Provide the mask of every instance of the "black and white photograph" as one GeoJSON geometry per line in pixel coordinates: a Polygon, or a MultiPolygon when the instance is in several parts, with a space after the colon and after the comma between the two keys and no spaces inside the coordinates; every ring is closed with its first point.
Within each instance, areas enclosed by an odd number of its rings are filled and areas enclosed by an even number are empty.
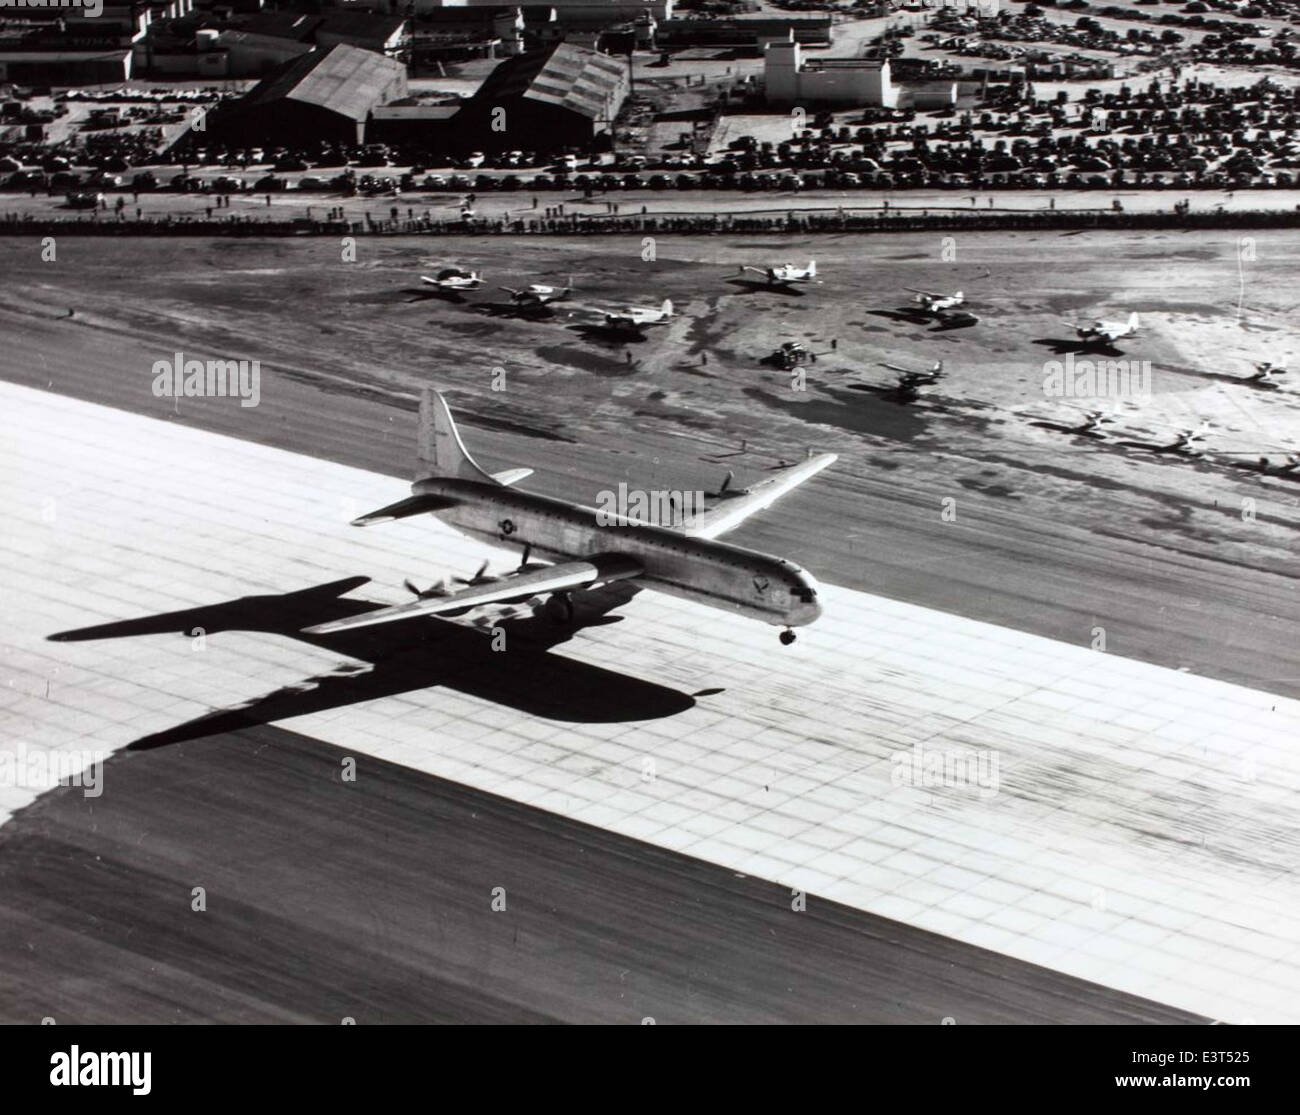
{"type": "Polygon", "coordinates": [[[954,1051],[990,1027],[1021,1027],[1038,1043],[1111,1042],[1072,1064],[1096,1093],[1249,1090],[1256,1038],[1300,1015],[1300,0],[20,0],[0,0],[0,1024],[43,1029],[23,1067],[42,1086],[164,1095],[190,1052],[251,1027],[365,1027],[870,1026],[901,1071],[933,1071],[914,1028],[939,1026],[954,1051]]]}

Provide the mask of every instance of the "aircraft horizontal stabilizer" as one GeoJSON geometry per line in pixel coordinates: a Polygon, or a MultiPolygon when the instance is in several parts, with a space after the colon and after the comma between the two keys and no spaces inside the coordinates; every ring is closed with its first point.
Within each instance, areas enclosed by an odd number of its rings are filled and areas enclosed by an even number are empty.
{"type": "Polygon", "coordinates": [[[433,495],[415,495],[352,520],[352,526],[368,526],[446,509],[456,506],[458,501],[447,496],[433,495]]]}
{"type": "Polygon", "coordinates": [[[421,616],[430,616],[495,603],[631,578],[644,572],[641,564],[627,555],[596,555],[589,560],[569,562],[505,576],[497,580],[470,586],[460,591],[443,596],[426,597],[412,602],[330,622],[303,629],[306,634],[330,634],[346,630],[421,616]]]}
{"type": "Polygon", "coordinates": [[[784,470],[780,474],[750,487],[745,495],[728,501],[698,517],[694,525],[685,531],[688,536],[710,539],[716,538],[738,526],[755,513],[767,508],[781,496],[798,486],[836,461],[837,454],[819,454],[784,470]]]}
{"type": "Polygon", "coordinates": [[[504,486],[510,486],[524,479],[533,474],[534,470],[530,468],[517,468],[502,471],[492,474],[494,480],[504,486]]]}

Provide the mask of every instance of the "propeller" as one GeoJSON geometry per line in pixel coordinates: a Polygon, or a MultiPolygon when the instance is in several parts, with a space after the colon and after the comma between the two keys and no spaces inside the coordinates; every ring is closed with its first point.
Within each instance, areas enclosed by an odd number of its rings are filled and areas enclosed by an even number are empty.
{"type": "Polygon", "coordinates": [[[448,594],[445,579],[439,581],[426,590],[422,590],[409,578],[404,580],[404,586],[418,599],[425,599],[437,596],[444,596],[448,594]]]}
{"type": "Polygon", "coordinates": [[[523,572],[527,570],[528,564],[532,549],[532,543],[525,543],[520,563],[516,572],[523,572]]]}
{"type": "Polygon", "coordinates": [[[489,560],[486,558],[472,578],[467,579],[459,577],[453,578],[459,583],[467,586],[471,586],[498,579],[497,578],[486,575],[489,565],[489,560]]]}

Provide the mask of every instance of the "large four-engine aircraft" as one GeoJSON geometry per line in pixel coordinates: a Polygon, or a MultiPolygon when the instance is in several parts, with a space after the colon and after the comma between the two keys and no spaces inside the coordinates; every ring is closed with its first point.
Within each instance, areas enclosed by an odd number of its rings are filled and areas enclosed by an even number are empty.
{"type": "Polygon", "coordinates": [[[323,634],[418,616],[459,612],[473,607],[540,596],[558,596],[565,614],[572,618],[571,592],[621,580],[781,626],[781,643],[794,642],[793,628],[813,622],[821,613],[816,580],[794,562],[716,540],[836,460],[834,453],[814,456],[693,517],[689,524],[671,528],[617,515],[605,526],[597,509],[513,489],[511,485],[532,473],[526,468],[491,475],[474,462],[462,442],[443,396],[427,390],[421,400],[417,476],[409,498],[356,519],[353,525],[366,526],[431,512],[465,534],[493,544],[517,544],[524,550],[518,571],[488,580],[484,569],[461,590],[447,592],[444,585],[418,594],[416,601],[306,628],[308,634],[323,634]],[[551,558],[554,565],[529,564],[533,553],[551,558]]]}

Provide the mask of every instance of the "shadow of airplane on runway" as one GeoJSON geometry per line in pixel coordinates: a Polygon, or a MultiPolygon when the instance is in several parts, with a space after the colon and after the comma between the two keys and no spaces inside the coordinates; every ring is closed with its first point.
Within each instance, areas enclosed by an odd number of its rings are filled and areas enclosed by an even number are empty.
{"type": "Polygon", "coordinates": [[[649,339],[644,329],[635,326],[613,325],[606,323],[580,323],[565,327],[570,331],[576,333],[584,339],[608,346],[624,346],[631,343],[644,343],[649,339]]]}
{"type": "Polygon", "coordinates": [[[453,290],[444,290],[426,286],[418,288],[410,287],[404,289],[403,293],[410,296],[404,300],[409,303],[437,300],[459,305],[468,303],[461,293],[453,290]]]}
{"type": "Polygon", "coordinates": [[[1041,338],[1033,341],[1034,344],[1051,349],[1054,355],[1064,355],[1070,353],[1079,356],[1119,357],[1124,355],[1123,351],[1113,344],[1104,344],[1096,341],[1088,342],[1077,339],[1055,338],[1041,338]]]}
{"type": "Polygon", "coordinates": [[[799,298],[806,297],[805,292],[784,284],[772,283],[762,280],[751,280],[733,276],[725,281],[730,284],[741,288],[748,293],[767,293],[799,298]]]}
{"type": "Polygon", "coordinates": [[[919,327],[925,327],[931,332],[947,332],[959,329],[972,328],[979,320],[968,314],[954,313],[946,316],[907,307],[903,307],[892,310],[870,310],[869,314],[919,327]]]}
{"type": "Polygon", "coordinates": [[[686,693],[548,652],[583,628],[619,622],[623,617],[606,614],[630,600],[639,590],[622,582],[572,594],[574,620],[563,625],[546,618],[540,605],[528,614],[493,619],[489,625],[504,630],[506,651],[493,650],[493,638],[487,631],[432,617],[420,617],[327,635],[305,635],[301,628],[376,610],[385,605],[340,597],[370,580],[357,576],[280,595],[249,596],[205,606],[60,632],[47,637],[50,641],[73,642],[173,633],[210,635],[234,630],[287,636],[332,652],[371,663],[369,668],[346,665],[329,674],[308,678],[235,708],[215,710],[186,723],[136,740],[128,749],[145,750],[439,685],[534,716],[574,723],[606,723],[663,718],[683,712],[696,702],[686,693]]]}
{"type": "Polygon", "coordinates": [[[472,307],[472,312],[488,316],[514,319],[535,320],[548,320],[557,317],[556,313],[550,304],[522,304],[511,302],[495,302],[487,303],[479,302],[472,307]]]}

